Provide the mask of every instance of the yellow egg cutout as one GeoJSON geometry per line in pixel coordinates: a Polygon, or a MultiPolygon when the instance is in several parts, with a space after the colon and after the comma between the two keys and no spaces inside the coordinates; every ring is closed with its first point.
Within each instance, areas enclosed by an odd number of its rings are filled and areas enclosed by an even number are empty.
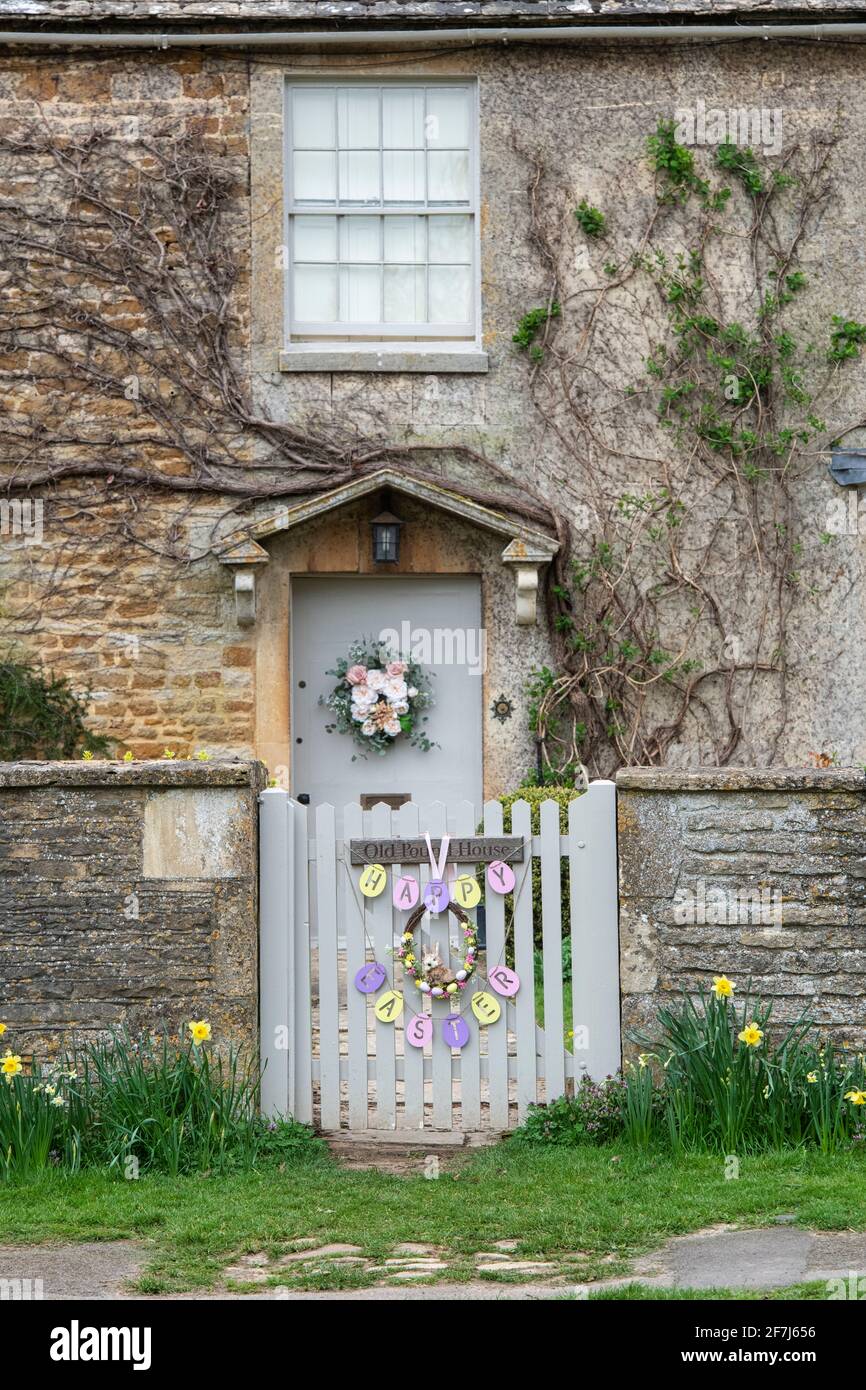
{"type": "Polygon", "coordinates": [[[461,874],[456,878],[451,886],[451,897],[453,902],[463,909],[470,909],[477,906],[481,898],[481,887],[476,878],[467,874],[461,874]]]}
{"type": "Polygon", "coordinates": [[[501,1006],[498,1000],[486,990],[473,995],[471,1002],[471,1008],[476,1017],[482,1025],[495,1023],[501,1015],[501,1006]]]}
{"type": "Polygon", "coordinates": [[[401,993],[389,989],[377,999],[374,1010],[376,1016],[382,1023],[393,1023],[399,1018],[403,1010],[403,997],[401,993]]]}
{"type": "Polygon", "coordinates": [[[387,872],[381,864],[369,864],[364,867],[360,877],[359,884],[362,893],[365,897],[372,898],[379,896],[384,890],[387,882],[387,872]]]}

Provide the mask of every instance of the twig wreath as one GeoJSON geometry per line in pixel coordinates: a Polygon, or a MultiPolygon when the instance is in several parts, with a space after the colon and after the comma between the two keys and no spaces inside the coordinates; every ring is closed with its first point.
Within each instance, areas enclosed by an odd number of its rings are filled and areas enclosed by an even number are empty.
{"type": "Polygon", "coordinates": [[[394,954],[403,962],[404,970],[422,993],[438,998],[454,995],[463,990],[476,969],[477,927],[460,908],[449,902],[448,909],[461,923],[464,935],[465,955],[461,965],[456,971],[452,971],[449,965],[441,960],[438,947],[424,951],[419,964],[415,946],[414,933],[428,910],[423,902],[416,907],[406,922],[399,947],[394,954]]]}
{"type": "Polygon", "coordinates": [[[423,712],[435,703],[425,671],[412,657],[398,657],[389,647],[369,638],[352,642],[347,656],[339,658],[335,668],[326,672],[339,678],[335,688],[322,702],[334,713],[335,721],[326,726],[327,731],[348,734],[361,749],[384,757],[398,737],[405,736],[410,744],[426,752],[435,746],[420,727],[428,718],[423,712]]]}

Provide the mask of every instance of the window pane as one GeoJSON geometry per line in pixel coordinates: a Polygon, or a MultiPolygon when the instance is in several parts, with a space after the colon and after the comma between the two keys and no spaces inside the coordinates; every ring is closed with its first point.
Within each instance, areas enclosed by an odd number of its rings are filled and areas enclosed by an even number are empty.
{"type": "Polygon", "coordinates": [[[376,217],[349,217],[340,219],[340,260],[354,262],[381,261],[380,237],[380,219],[376,217]]]}
{"type": "Polygon", "coordinates": [[[340,201],[345,202],[368,203],[379,203],[379,163],[380,157],[378,152],[362,153],[341,153],[339,155],[339,171],[340,201]]]}
{"type": "Polygon", "coordinates": [[[383,93],[383,145],[385,149],[399,149],[422,148],[424,143],[424,95],[422,89],[394,89],[384,88],[383,93]]]}
{"type": "Polygon", "coordinates": [[[429,231],[430,247],[429,258],[431,262],[472,262],[472,219],[468,216],[434,216],[429,219],[429,231]]]}
{"type": "Polygon", "coordinates": [[[464,89],[430,87],[427,92],[427,112],[426,133],[428,146],[441,148],[469,146],[469,111],[468,92],[464,89]]]}
{"type": "Polygon", "coordinates": [[[297,87],[293,89],[292,110],[292,139],[294,148],[311,149],[334,148],[336,144],[335,136],[334,91],[320,88],[297,87]]]}
{"type": "Polygon", "coordinates": [[[337,271],[335,266],[309,265],[295,265],[294,276],[293,316],[297,320],[305,322],[331,323],[337,320],[337,271]]]}
{"type": "MultiPolygon", "coordinates": [[[[385,231],[384,240],[384,258],[386,262],[424,262],[425,256],[427,218],[404,216],[402,217],[385,217],[384,222],[385,231]]],[[[455,256],[448,259],[460,259],[455,256]]]]}
{"type": "Polygon", "coordinates": [[[337,261],[337,221],[336,217],[302,216],[294,219],[294,261],[337,261]]]}
{"type": "Polygon", "coordinates": [[[469,165],[468,152],[454,151],[430,151],[428,155],[428,198],[431,203],[469,202],[469,165]]]}
{"type": "Polygon", "coordinates": [[[336,195],[335,154],[326,152],[296,152],[293,157],[294,179],[293,191],[295,200],[299,202],[313,202],[334,201],[336,195]]]}
{"type": "Polygon", "coordinates": [[[429,322],[434,323],[454,322],[459,323],[468,322],[471,317],[471,274],[468,266],[430,266],[429,271],[429,322]]]}
{"type": "Polygon", "coordinates": [[[344,88],[339,91],[337,100],[338,116],[339,146],[344,149],[380,148],[379,115],[379,91],[374,88],[344,88]]]}
{"type": "Polygon", "coordinates": [[[340,321],[345,322],[377,323],[381,321],[380,292],[380,267],[353,266],[340,268],[340,321]]]}
{"type": "Polygon", "coordinates": [[[386,322],[395,323],[420,323],[425,321],[425,272],[423,267],[390,266],[385,268],[384,295],[384,317],[386,322]]]}
{"type": "Polygon", "coordinates": [[[424,184],[424,156],[422,152],[385,151],[383,156],[384,200],[390,203],[412,203],[423,202],[425,197],[424,184]]]}

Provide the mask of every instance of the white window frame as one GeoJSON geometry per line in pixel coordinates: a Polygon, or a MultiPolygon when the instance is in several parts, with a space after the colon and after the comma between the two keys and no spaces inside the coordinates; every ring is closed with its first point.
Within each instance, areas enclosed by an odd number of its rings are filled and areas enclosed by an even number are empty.
{"type": "MultiPolygon", "coordinates": [[[[414,351],[479,349],[481,332],[479,178],[479,137],[478,80],[464,77],[302,77],[286,76],[284,95],[284,287],[285,350],[327,348],[376,351],[377,346],[414,351]],[[469,164],[469,199],[467,205],[432,207],[425,201],[397,207],[384,203],[384,186],[380,175],[380,197],[378,203],[341,205],[339,200],[295,206],[293,195],[292,91],[301,86],[336,90],[352,86],[378,89],[451,87],[465,89],[469,95],[470,127],[469,164]],[[473,316],[465,323],[319,323],[298,321],[293,318],[292,294],[293,278],[294,219],[303,215],[344,217],[439,216],[469,216],[472,220],[471,303],[473,316]]],[[[380,98],[380,161],[382,153],[380,98]]]]}

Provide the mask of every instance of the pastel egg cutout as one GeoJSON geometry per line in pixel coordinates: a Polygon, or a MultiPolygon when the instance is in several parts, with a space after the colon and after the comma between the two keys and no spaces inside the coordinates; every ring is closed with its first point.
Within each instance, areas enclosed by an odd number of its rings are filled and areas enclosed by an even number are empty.
{"type": "Polygon", "coordinates": [[[515,875],[510,866],[502,861],[493,861],[488,866],[486,875],[488,884],[493,891],[503,895],[512,892],[515,886],[515,875]]]}
{"type": "Polygon", "coordinates": [[[388,990],[377,999],[374,1010],[376,1016],[382,1023],[393,1023],[403,1012],[403,998],[401,994],[393,990],[388,990]]]}
{"type": "Polygon", "coordinates": [[[464,909],[471,909],[477,906],[481,898],[481,888],[476,878],[468,874],[461,874],[456,878],[451,886],[451,900],[464,909]]]}
{"type": "Polygon", "coordinates": [[[424,905],[429,911],[438,914],[447,908],[449,898],[448,888],[442,879],[431,879],[424,888],[423,899],[424,905]]]}
{"type": "Polygon", "coordinates": [[[405,1035],[407,1043],[416,1048],[423,1048],[432,1040],[433,1030],[433,1024],[432,1017],[428,1014],[417,1014],[405,1025],[405,1035]]]}
{"type": "Polygon", "coordinates": [[[359,884],[362,893],[365,897],[372,898],[379,896],[384,890],[387,880],[387,872],[381,864],[368,864],[363,869],[360,877],[359,884]]]}
{"type": "Polygon", "coordinates": [[[368,962],[358,970],[354,978],[355,987],[363,994],[368,994],[376,992],[386,980],[386,971],[384,966],[377,962],[368,962]]]}
{"type": "Polygon", "coordinates": [[[501,1015],[501,1005],[495,996],[485,991],[476,993],[472,998],[471,1003],[472,1010],[479,1022],[485,1025],[495,1023],[501,1015]]]}
{"type": "Polygon", "coordinates": [[[505,997],[512,997],[517,993],[520,987],[520,980],[516,972],[503,965],[498,965],[487,972],[488,984],[499,994],[505,997]]]}
{"type": "Polygon", "coordinates": [[[453,1049],[462,1049],[469,1040],[470,1035],[468,1026],[465,1020],[460,1014],[449,1016],[443,1020],[441,1034],[443,1040],[447,1046],[453,1049]]]}
{"type": "Polygon", "coordinates": [[[393,892],[393,903],[395,908],[399,910],[410,910],[415,907],[419,899],[420,891],[418,881],[410,876],[401,876],[395,884],[393,892]]]}

